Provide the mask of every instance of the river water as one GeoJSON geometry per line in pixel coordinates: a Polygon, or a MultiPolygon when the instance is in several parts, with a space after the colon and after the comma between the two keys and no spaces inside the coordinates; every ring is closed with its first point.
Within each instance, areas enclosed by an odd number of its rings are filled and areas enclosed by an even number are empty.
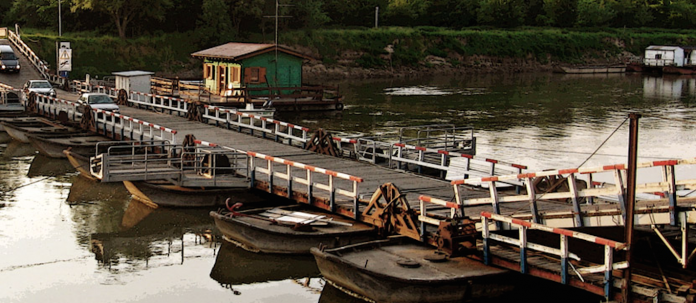
{"type": "MultiPolygon", "coordinates": [[[[206,209],[183,210],[151,209],[132,200],[122,185],[93,183],[76,175],[66,160],[50,159],[37,155],[33,147],[0,138],[0,302],[349,302],[357,300],[329,286],[320,278],[312,258],[252,254],[221,242],[206,209]]],[[[285,116],[284,120],[315,129],[320,127],[345,136],[361,134],[372,135],[394,132],[404,126],[440,123],[474,127],[478,142],[477,153],[485,157],[527,165],[533,170],[601,165],[626,162],[628,125],[625,121],[631,110],[643,114],[640,124],[639,160],[696,157],[695,125],[696,111],[696,79],[622,75],[576,76],[545,74],[518,74],[427,78],[418,80],[348,81],[339,83],[347,107],[340,115],[314,114],[285,116]]],[[[534,300],[538,302],[557,302],[561,293],[566,301],[585,302],[598,300],[572,290],[533,280],[507,298],[534,300]]]]}

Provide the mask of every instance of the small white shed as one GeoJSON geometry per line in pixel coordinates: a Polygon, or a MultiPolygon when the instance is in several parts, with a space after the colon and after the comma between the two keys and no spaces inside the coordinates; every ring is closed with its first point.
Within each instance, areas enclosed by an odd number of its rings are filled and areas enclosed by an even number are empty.
{"type": "Polygon", "coordinates": [[[151,81],[150,83],[151,77],[154,73],[145,71],[125,71],[121,72],[115,72],[111,73],[115,76],[115,85],[116,89],[123,89],[127,91],[133,91],[145,93],[150,93],[151,81]]]}
{"type": "Polygon", "coordinates": [[[657,67],[666,66],[676,66],[680,67],[684,66],[685,60],[684,53],[684,49],[680,47],[676,46],[658,46],[652,45],[647,47],[645,51],[644,61],[644,65],[649,66],[657,67]]]}

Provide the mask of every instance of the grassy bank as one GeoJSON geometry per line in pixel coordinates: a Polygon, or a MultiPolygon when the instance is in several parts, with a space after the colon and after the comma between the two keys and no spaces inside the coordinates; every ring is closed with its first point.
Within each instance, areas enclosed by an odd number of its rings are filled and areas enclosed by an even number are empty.
{"type": "Polygon", "coordinates": [[[190,33],[178,34],[167,34],[123,40],[112,36],[96,36],[91,33],[77,33],[64,35],[60,37],[50,33],[28,30],[24,30],[22,38],[37,54],[41,58],[49,63],[50,67],[55,67],[56,55],[56,40],[70,42],[73,53],[72,64],[74,69],[70,73],[70,78],[77,79],[84,78],[85,74],[101,77],[111,75],[113,71],[138,70],[165,72],[170,75],[177,74],[185,74],[190,72],[192,65],[199,65],[192,61],[190,54],[200,49],[195,45],[199,42],[190,33]]]}
{"type": "MultiPolygon", "coordinates": [[[[524,28],[509,30],[474,28],[456,31],[431,27],[409,28],[390,27],[377,29],[325,29],[281,33],[280,42],[295,47],[322,61],[326,65],[346,65],[355,67],[384,69],[388,67],[430,67],[424,61],[429,55],[441,58],[454,67],[465,65],[470,67],[483,57],[504,65],[507,59],[522,59],[540,64],[563,63],[579,64],[596,61],[609,62],[623,60],[628,53],[639,56],[648,45],[696,45],[696,31],[641,29],[582,29],[524,28]]],[[[70,78],[82,78],[85,74],[105,76],[114,71],[131,70],[144,70],[161,72],[166,76],[179,75],[184,78],[199,76],[200,63],[190,57],[191,53],[211,46],[201,44],[194,33],[167,34],[124,40],[108,36],[96,36],[91,33],[65,34],[60,40],[71,42],[73,50],[73,71],[70,78]]],[[[55,67],[55,42],[58,37],[46,32],[27,30],[23,34],[23,39],[45,60],[55,67]]],[[[256,40],[251,42],[269,42],[256,40]]]]}
{"type": "Polygon", "coordinates": [[[389,59],[394,66],[417,65],[429,55],[445,58],[454,66],[469,57],[478,56],[501,58],[524,58],[537,61],[542,64],[551,63],[582,63],[595,59],[611,61],[628,52],[639,56],[647,46],[652,44],[667,45],[696,45],[696,31],[689,31],[638,29],[591,29],[577,30],[533,28],[526,28],[511,30],[485,29],[480,28],[455,31],[438,28],[387,28],[383,29],[299,31],[282,35],[286,44],[303,46],[310,49],[326,63],[336,63],[349,50],[360,55],[356,62],[363,67],[375,67],[386,66],[389,59]],[[390,56],[386,48],[391,45],[393,51],[390,56]]]}

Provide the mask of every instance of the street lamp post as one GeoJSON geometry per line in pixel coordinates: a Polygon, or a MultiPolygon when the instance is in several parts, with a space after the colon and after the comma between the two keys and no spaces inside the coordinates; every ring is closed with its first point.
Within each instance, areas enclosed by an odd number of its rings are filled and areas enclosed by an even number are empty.
{"type": "Polygon", "coordinates": [[[59,36],[62,36],[62,27],[61,10],[61,0],[58,0],[58,8],[59,26],[59,36]]]}

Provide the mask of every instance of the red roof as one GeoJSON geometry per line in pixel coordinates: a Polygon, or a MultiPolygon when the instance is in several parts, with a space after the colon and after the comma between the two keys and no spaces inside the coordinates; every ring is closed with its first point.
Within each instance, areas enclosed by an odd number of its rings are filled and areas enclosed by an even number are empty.
{"type": "MultiPolygon", "coordinates": [[[[219,58],[237,60],[244,59],[275,50],[275,44],[238,43],[234,41],[229,43],[193,53],[192,56],[206,58],[219,58]]],[[[310,57],[299,53],[280,45],[278,47],[278,51],[302,58],[307,59],[313,59],[310,57]]]]}

